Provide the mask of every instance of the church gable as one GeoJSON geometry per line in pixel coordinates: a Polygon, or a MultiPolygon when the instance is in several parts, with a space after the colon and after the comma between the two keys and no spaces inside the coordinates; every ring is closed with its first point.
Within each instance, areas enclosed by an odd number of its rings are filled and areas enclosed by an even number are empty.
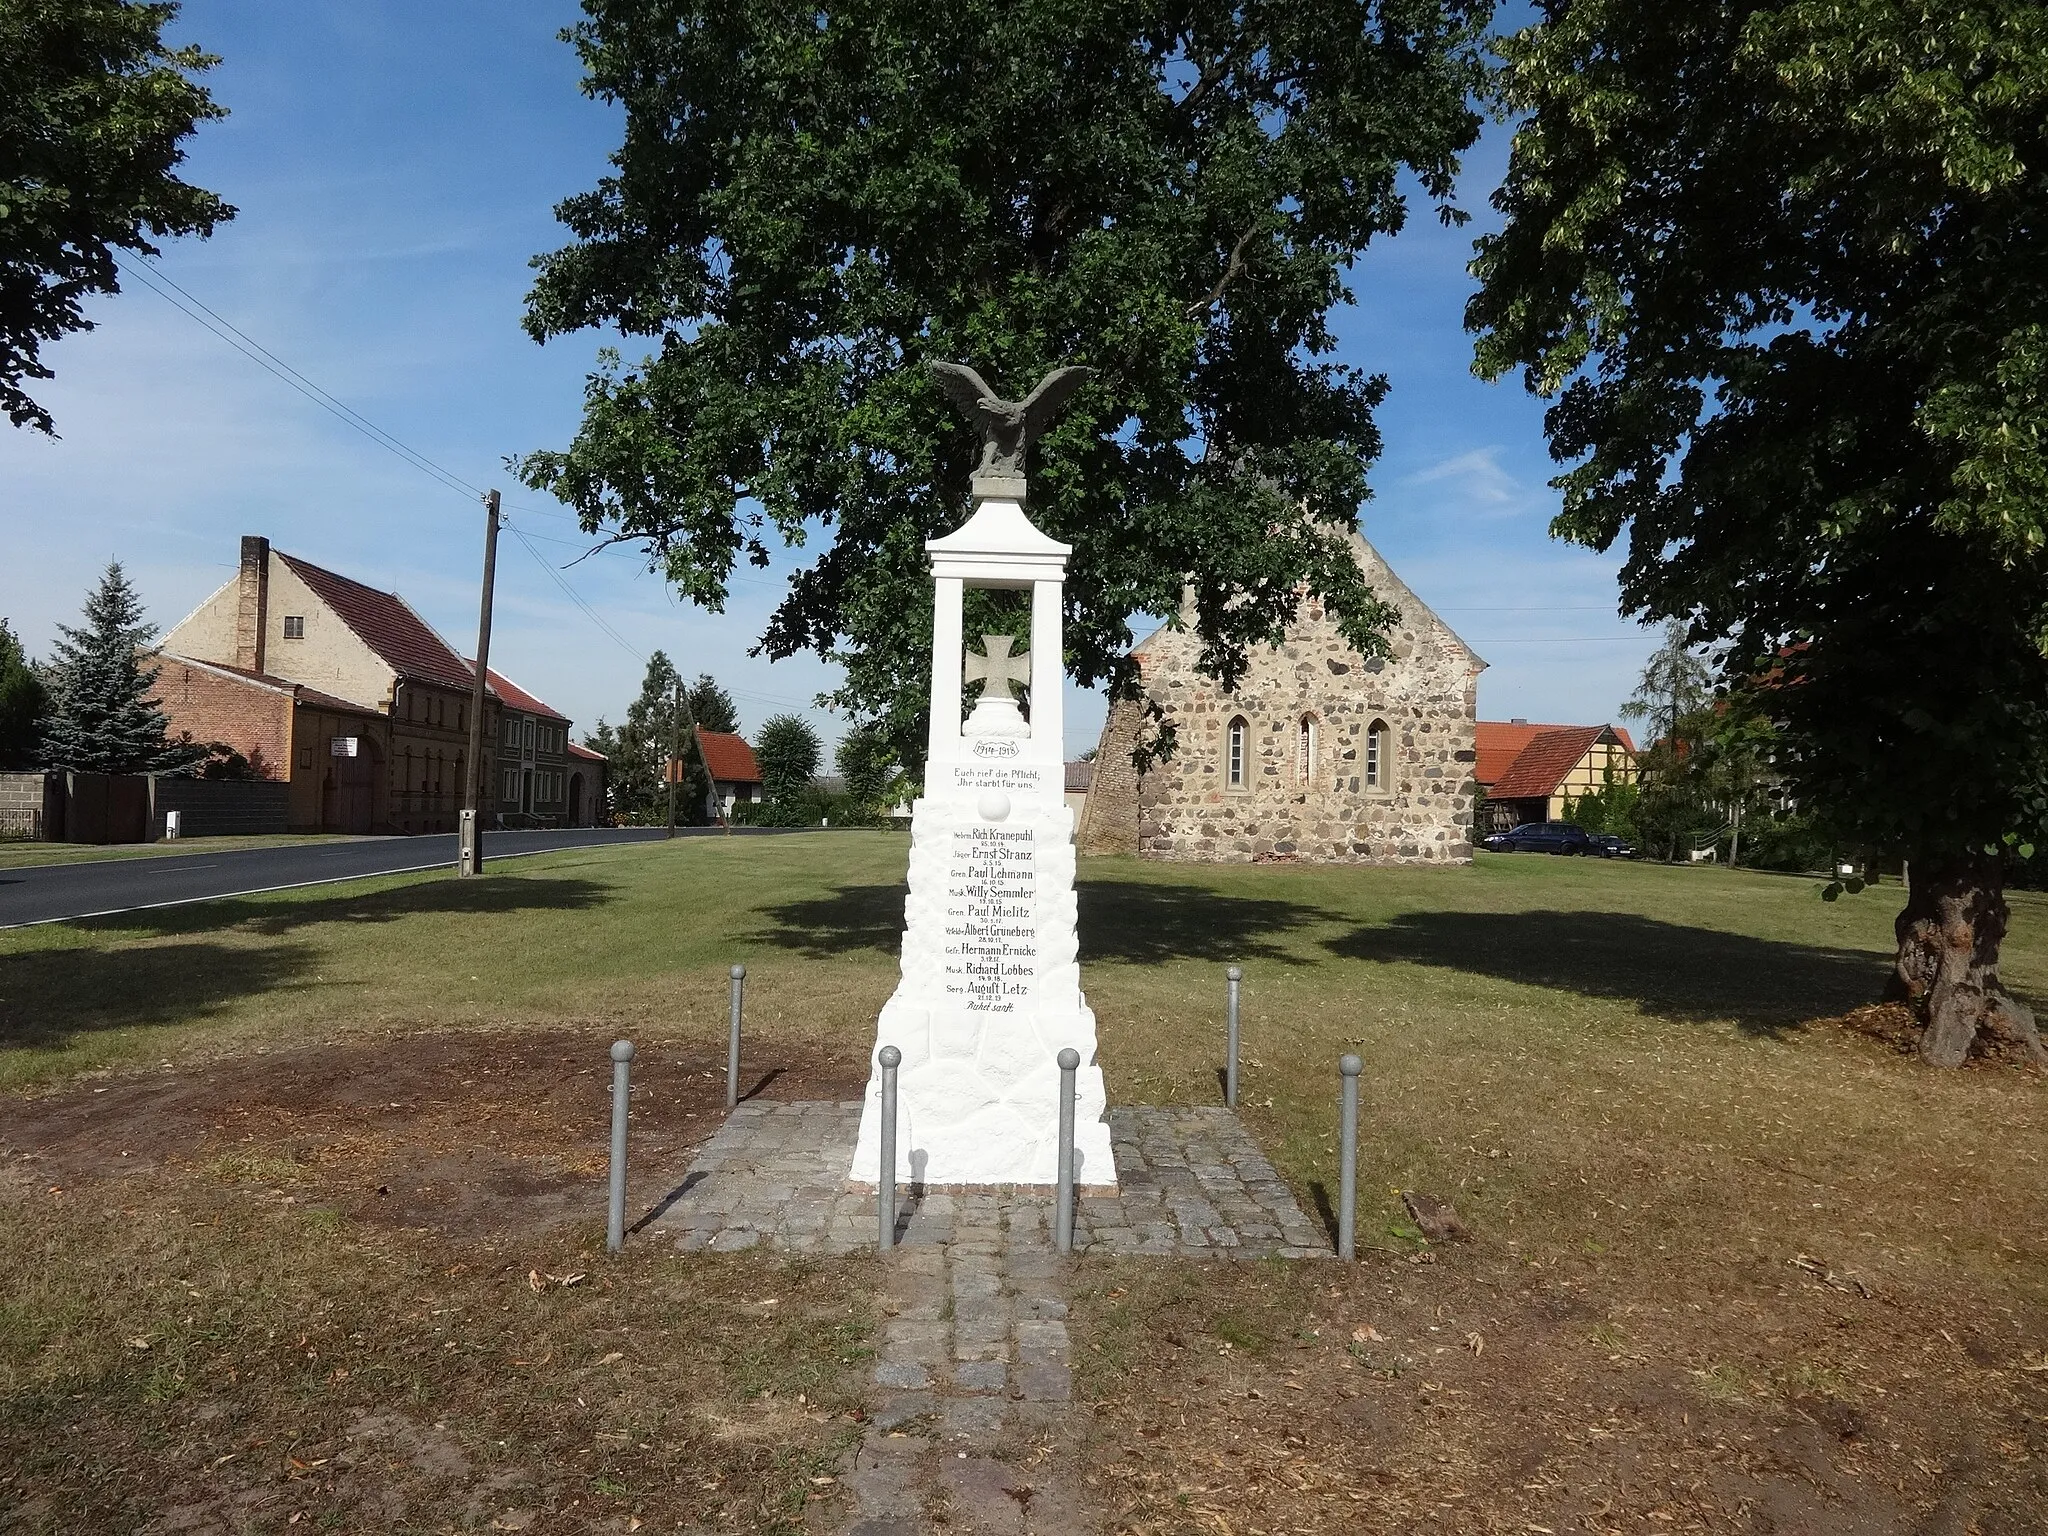
{"type": "Polygon", "coordinates": [[[1476,678],[1485,663],[1400,581],[1367,541],[1355,537],[1355,553],[1370,586],[1401,615],[1389,633],[1391,655],[1367,660],[1350,647],[1317,601],[1306,602],[1282,645],[1255,652],[1238,687],[1227,695],[1195,669],[1201,645],[1191,631],[1162,629],[1136,648],[1146,691],[1175,726],[1175,756],[1139,776],[1128,761],[1144,727],[1142,705],[1120,704],[1107,720],[1080,832],[1083,850],[1133,852],[1164,859],[1275,860],[1442,863],[1470,859],[1476,678]]]}

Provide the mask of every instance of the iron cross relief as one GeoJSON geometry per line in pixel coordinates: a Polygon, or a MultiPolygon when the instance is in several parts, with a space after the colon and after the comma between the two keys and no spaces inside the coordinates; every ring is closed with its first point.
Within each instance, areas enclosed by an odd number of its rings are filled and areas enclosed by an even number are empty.
{"type": "Polygon", "coordinates": [[[964,659],[963,678],[969,682],[985,680],[988,686],[983,696],[1013,697],[1029,682],[1031,657],[1029,651],[1013,656],[1009,653],[1015,640],[1009,635],[983,635],[984,654],[967,653],[964,659]],[[996,694],[993,690],[1007,688],[1008,694],[996,694]]]}

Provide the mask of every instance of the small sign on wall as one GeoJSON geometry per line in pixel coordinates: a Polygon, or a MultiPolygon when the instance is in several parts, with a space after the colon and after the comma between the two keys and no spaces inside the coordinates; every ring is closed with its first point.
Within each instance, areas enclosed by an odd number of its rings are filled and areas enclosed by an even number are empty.
{"type": "Polygon", "coordinates": [[[359,738],[338,736],[331,739],[331,756],[338,758],[345,757],[357,757],[359,750],[359,738]]]}

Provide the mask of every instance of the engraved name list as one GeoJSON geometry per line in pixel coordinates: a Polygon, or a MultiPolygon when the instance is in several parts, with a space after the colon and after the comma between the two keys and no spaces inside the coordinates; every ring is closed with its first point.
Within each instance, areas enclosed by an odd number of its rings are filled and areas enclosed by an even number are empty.
{"type": "Polygon", "coordinates": [[[1033,832],[1028,828],[981,826],[953,830],[948,864],[943,989],[970,1013],[1011,1013],[1029,996],[1038,966],[1039,947],[1036,920],[1036,864],[1033,832]]]}

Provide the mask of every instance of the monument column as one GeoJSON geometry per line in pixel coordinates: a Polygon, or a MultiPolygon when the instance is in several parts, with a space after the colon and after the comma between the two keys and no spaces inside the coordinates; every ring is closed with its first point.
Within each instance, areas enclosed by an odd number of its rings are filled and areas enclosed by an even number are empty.
{"type": "MultiPolygon", "coordinates": [[[[1024,515],[1023,450],[1083,371],[1061,369],[1020,405],[994,400],[971,370],[935,364],[942,380],[971,379],[985,440],[972,514],[958,531],[926,543],[935,578],[929,750],[923,794],[913,806],[901,978],[879,1018],[875,1045],[900,1049],[896,1177],[930,1186],[1051,1185],[1059,1165],[1060,1051],[1079,1052],[1074,1139],[1080,1183],[1102,1187],[1116,1184],[1093,1016],[1079,986],[1073,818],[1064,800],[1062,596],[1068,546],[1047,536],[1024,515]],[[969,587],[1031,592],[1030,652],[1014,656],[1012,636],[963,636],[964,596],[969,587]],[[985,683],[972,715],[962,722],[963,683],[985,683]],[[1013,694],[1028,679],[1031,709],[1028,724],[1013,694]]],[[[849,1179],[872,1184],[880,1173],[880,1082],[871,1081],[849,1179]]]]}
{"type": "MultiPolygon", "coordinates": [[[[1031,635],[1031,725],[1033,745],[1063,767],[1063,700],[1064,668],[1062,634],[1064,561],[1059,579],[1034,581],[1032,588],[1031,635]]],[[[1064,771],[1060,787],[1064,793],[1064,771]]]]}
{"type": "Polygon", "coordinates": [[[930,714],[928,732],[928,764],[949,763],[958,758],[962,709],[962,641],[964,582],[959,576],[937,576],[935,584],[930,714]]]}

